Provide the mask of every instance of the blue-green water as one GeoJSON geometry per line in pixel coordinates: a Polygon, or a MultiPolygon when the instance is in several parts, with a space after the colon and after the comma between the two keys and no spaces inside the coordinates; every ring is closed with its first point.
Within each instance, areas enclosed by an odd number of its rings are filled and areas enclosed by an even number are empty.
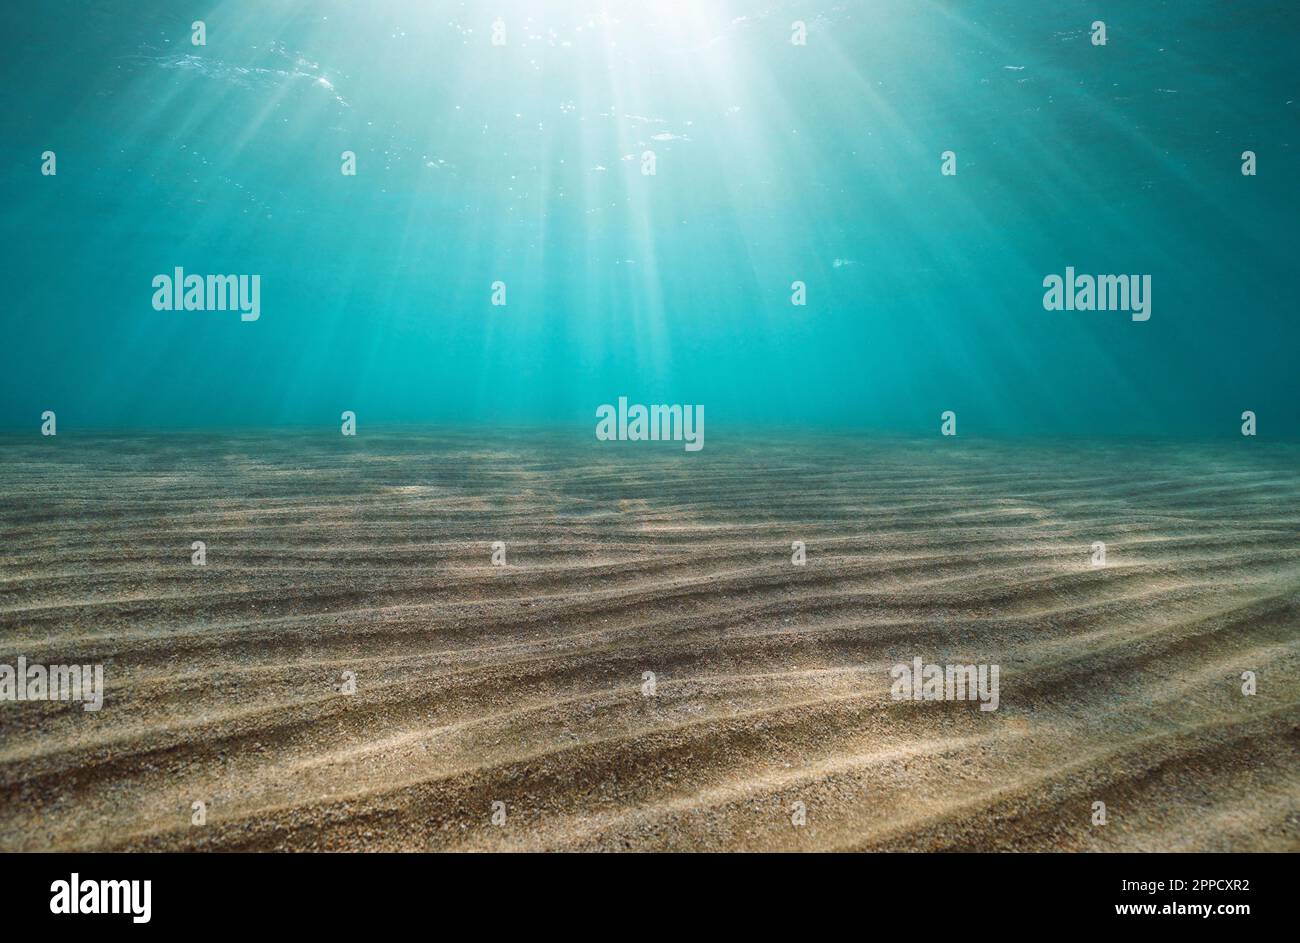
{"type": "Polygon", "coordinates": [[[626,394],[635,402],[704,404],[711,432],[769,422],[935,434],[943,409],[958,413],[961,434],[1238,436],[1242,410],[1257,412],[1261,438],[1300,437],[1296,268],[1300,10],[1295,3],[864,0],[860,2],[465,2],[301,0],[50,2],[0,12],[3,231],[8,304],[0,353],[0,426],[37,430],[42,410],[57,410],[60,434],[84,427],[334,425],[345,408],[367,422],[594,423],[594,408],[626,394]],[[1066,270],[1151,275],[1151,320],[1136,323],[1124,312],[1044,311],[1042,278],[1066,270]],[[190,273],[261,275],[261,314],[153,310],[151,279],[180,266],[190,273]],[[1241,174],[1242,151],[1257,153],[1258,175],[1241,174]],[[944,150],[956,152],[957,176],[939,173],[944,150]],[[206,23],[206,46],[191,45],[191,21],[206,23]],[[807,283],[807,305],[790,304],[793,281],[807,283]],[[791,44],[793,21],[807,22],[807,45],[791,44]],[[1095,19],[1107,24],[1105,47],[1089,40],[1095,19]],[[496,280],[507,284],[507,305],[490,304],[496,280]],[[57,174],[41,175],[44,151],[56,152],[57,174]],[[356,152],[356,176],[339,172],[346,150],[356,152]],[[655,151],[656,174],[642,174],[643,151],[655,151]],[[505,23],[505,46],[492,45],[495,18],[505,23]]]}

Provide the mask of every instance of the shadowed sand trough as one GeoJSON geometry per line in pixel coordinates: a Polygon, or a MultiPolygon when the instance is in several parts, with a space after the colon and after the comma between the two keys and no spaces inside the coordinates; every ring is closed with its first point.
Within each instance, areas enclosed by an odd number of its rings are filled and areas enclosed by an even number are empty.
{"type": "Polygon", "coordinates": [[[0,477],[0,662],[103,663],[107,702],[97,714],[68,703],[0,702],[0,849],[749,849],[1300,850],[1300,449],[1241,441],[1215,445],[1054,445],[832,438],[714,444],[692,456],[673,444],[599,444],[574,435],[381,432],[350,439],[322,434],[6,439],[0,477]],[[1001,665],[1000,707],[891,700],[889,667],[912,660],[1001,665]],[[207,566],[191,565],[192,541],[207,542],[207,566]],[[791,565],[793,540],[807,543],[807,566],[791,565]],[[1107,567],[1090,564],[1093,542],[1107,543],[1107,567]],[[1258,695],[1243,696],[1240,675],[1257,672],[1258,695]],[[507,567],[490,565],[495,540],[506,542],[507,567]],[[207,803],[207,825],[191,826],[193,801],[207,803]],[[1108,825],[1090,824],[1095,800],[1107,803],[1108,825]],[[343,672],[356,672],[356,694],[337,693],[343,672]],[[642,695],[644,672],[656,675],[656,697],[642,695]],[[505,802],[506,824],[492,825],[493,802],[505,802]],[[807,825],[791,825],[794,804],[807,808],[807,825]]]}

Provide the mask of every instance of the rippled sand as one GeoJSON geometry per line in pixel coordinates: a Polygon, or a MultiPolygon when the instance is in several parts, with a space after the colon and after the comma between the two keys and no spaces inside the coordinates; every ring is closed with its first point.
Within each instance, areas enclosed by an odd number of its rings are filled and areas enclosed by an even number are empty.
{"type": "Polygon", "coordinates": [[[108,700],[98,714],[64,703],[0,703],[0,849],[748,849],[1300,850],[1300,449],[1239,440],[1212,446],[984,444],[972,440],[718,439],[691,456],[670,444],[596,444],[583,435],[382,432],[347,440],[333,433],[14,438],[0,443],[0,662],[104,663],[108,700]],[[917,656],[928,662],[1000,664],[1000,707],[891,700],[889,667],[917,656]],[[191,541],[207,542],[208,565],[191,565],[191,541]],[[505,541],[508,566],[491,566],[491,543],[505,541]],[[793,540],[807,543],[807,566],[791,565],[793,540]],[[1240,675],[1257,672],[1258,695],[1243,696],[1240,675]],[[1106,542],[1108,566],[1091,565],[1093,542],[1106,542]],[[1106,802],[1108,825],[1091,825],[1093,802],[1106,802]],[[190,825],[195,800],[207,803],[207,825],[190,825]],[[344,672],[356,672],[356,694],[337,692],[344,672]],[[656,696],[643,695],[645,672],[655,673],[656,696]],[[796,802],[806,808],[806,826],[790,822],[796,802]],[[504,803],[505,824],[492,824],[493,802],[504,803]]]}

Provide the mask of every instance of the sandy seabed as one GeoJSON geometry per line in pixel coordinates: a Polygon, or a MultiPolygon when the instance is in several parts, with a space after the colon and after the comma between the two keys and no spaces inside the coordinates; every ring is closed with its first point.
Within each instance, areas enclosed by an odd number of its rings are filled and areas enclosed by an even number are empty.
{"type": "Polygon", "coordinates": [[[1300,448],[1243,440],[1211,445],[754,437],[687,455],[674,443],[595,443],[574,434],[384,431],[347,439],[327,431],[217,435],[25,436],[0,443],[0,663],[104,664],[106,702],[97,714],[62,702],[0,702],[0,849],[749,850],[1300,850],[1300,448]],[[889,668],[917,657],[929,663],[1000,665],[1000,704],[893,701],[889,668]],[[492,542],[505,541],[507,566],[492,566],[492,542]],[[793,540],[807,544],[807,565],[791,564],[793,540]],[[191,564],[194,540],[207,543],[207,565],[191,564]],[[1106,542],[1107,566],[1092,565],[1094,542],[1106,542]],[[1242,694],[1244,671],[1256,672],[1258,694],[1242,694]],[[192,825],[193,802],[206,803],[206,825],[192,825]],[[1106,803],[1106,825],[1092,824],[1096,801],[1106,803]],[[339,693],[351,671],[356,693],[339,693]]]}

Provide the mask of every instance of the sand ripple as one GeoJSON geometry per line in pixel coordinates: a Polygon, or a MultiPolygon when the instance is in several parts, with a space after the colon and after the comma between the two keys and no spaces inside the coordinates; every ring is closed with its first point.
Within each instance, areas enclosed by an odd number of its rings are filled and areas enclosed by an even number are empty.
{"type": "Polygon", "coordinates": [[[1300,850],[1300,449],[1231,442],[1221,446],[984,444],[832,438],[732,443],[716,432],[702,454],[598,446],[578,436],[375,433],[354,441],[323,434],[8,439],[0,469],[0,662],[104,663],[108,702],[98,714],[60,703],[0,703],[0,849],[839,849],[1300,850]],[[888,667],[917,655],[936,663],[999,663],[1001,707],[891,701],[888,667]],[[191,541],[207,542],[208,566],[190,565],[191,541]],[[508,567],[490,566],[492,541],[506,541],[508,567]],[[807,566],[790,565],[791,541],[807,543],[807,566]],[[1092,542],[1107,543],[1108,567],[1090,565],[1092,542]],[[1090,825],[1093,801],[1107,802],[1109,825],[1090,825]],[[1239,676],[1255,670],[1260,693],[1243,697],[1239,676]],[[193,801],[207,803],[207,825],[190,825],[193,801]],[[334,690],[345,671],[357,674],[355,695],[334,690]],[[655,672],[657,696],[642,696],[643,672],[655,672]],[[806,826],[790,824],[796,802],[808,809],[806,826]],[[506,824],[492,825],[493,802],[505,803],[506,824]]]}

